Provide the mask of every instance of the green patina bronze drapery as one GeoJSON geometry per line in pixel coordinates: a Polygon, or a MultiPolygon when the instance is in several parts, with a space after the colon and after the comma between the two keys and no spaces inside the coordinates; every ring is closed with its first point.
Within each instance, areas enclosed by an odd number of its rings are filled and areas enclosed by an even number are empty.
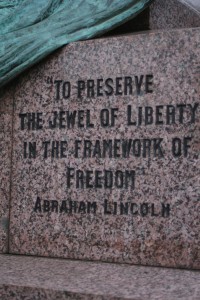
{"type": "Polygon", "coordinates": [[[134,17],[152,1],[150,0],[57,0],[0,0],[0,86],[2,86],[27,68],[31,66],[59,47],[74,41],[87,39],[99,35],[120,24],[134,17]]]}

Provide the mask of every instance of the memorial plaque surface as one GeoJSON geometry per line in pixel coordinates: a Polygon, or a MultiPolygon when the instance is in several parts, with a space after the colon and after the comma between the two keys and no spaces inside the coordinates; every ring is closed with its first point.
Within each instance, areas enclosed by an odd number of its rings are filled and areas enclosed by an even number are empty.
{"type": "Polygon", "coordinates": [[[178,267],[200,268],[200,166],[199,161],[200,141],[199,137],[200,107],[199,95],[200,91],[199,77],[200,73],[200,29],[191,29],[94,40],[74,43],[62,49],[21,78],[15,97],[13,153],[13,173],[11,206],[10,249],[11,253],[94,260],[178,267]]]}

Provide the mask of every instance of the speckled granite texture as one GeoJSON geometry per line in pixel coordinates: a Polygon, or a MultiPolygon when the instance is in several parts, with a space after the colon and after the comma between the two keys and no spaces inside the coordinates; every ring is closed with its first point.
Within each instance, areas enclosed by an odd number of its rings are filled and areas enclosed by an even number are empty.
{"type": "Polygon", "coordinates": [[[15,97],[13,156],[10,243],[10,254],[25,254],[76,259],[186,268],[200,268],[200,163],[199,158],[200,144],[199,135],[200,109],[199,104],[200,86],[199,81],[200,33],[199,29],[188,29],[93,40],[74,43],[62,49],[20,78],[15,97]],[[78,99],[77,92],[77,80],[85,81],[89,79],[99,83],[99,95],[91,98],[84,90],[78,99]],[[105,86],[106,79],[113,78],[113,88],[116,76],[119,84],[132,78],[133,95],[126,95],[123,86],[117,88],[117,92],[110,96],[103,91],[111,92],[111,88],[105,86]],[[67,116],[76,112],[80,121],[75,120],[74,128],[67,128],[67,116]],[[107,148],[103,158],[103,140],[113,141],[112,158],[107,148]],[[128,141],[131,155],[123,157],[122,145],[123,141],[128,141]],[[54,113],[62,113],[56,128],[51,128],[54,113]],[[111,178],[105,170],[112,173],[117,182],[110,187],[111,178]],[[84,143],[92,143],[91,153],[86,146],[84,157],[84,143]],[[67,82],[71,83],[71,94],[68,99],[67,82]],[[146,121],[136,115],[146,111],[146,121]],[[105,126],[108,112],[110,116],[110,126],[105,126]],[[99,172],[95,187],[95,170],[99,172]],[[139,90],[141,84],[141,92],[136,93],[136,82],[139,90]],[[36,155],[34,159],[33,147],[36,147],[36,155]],[[25,120],[29,117],[30,128],[25,120]],[[64,94],[65,99],[57,100],[64,94]],[[66,82],[63,86],[58,80],[66,82]],[[137,125],[132,124],[137,118],[137,125]],[[31,120],[34,116],[35,126],[31,120]],[[103,119],[99,119],[102,111],[103,119]],[[79,141],[76,148],[75,140],[79,141]],[[49,147],[46,153],[44,147],[49,147]]]}
{"type": "Polygon", "coordinates": [[[11,159],[12,127],[13,102],[13,97],[14,89],[12,88],[10,89],[2,89],[0,92],[0,253],[4,253],[8,251],[8,237],[9,215],[10,188],[10,177],[11,159]]]}
{"type": "Polygon", "coordinates": [[[176,0],[156,0],[151,4],[150,9],[150,17],[149,26],[151,30],[158,29],[166,29],[181,28],[200,27],[200,16],[194,11],[188,7],[176,0]]]}
{"type": "Polygon", "coordinates": [[[116,299],[149,300],[169,300],[173,299],[192,300],[198,300],[200,292],[200,272],[196,271],[165,269],[160,268],[112,264],[55,259],[5,255],[0,257],[0,271],[3,276],[0,276],[0,298],[5,300],[38,299],[36,300],[50,299],[54,300],[57,299],[62,300],[66,299],[95,300],[112,300],[116,299]]]}

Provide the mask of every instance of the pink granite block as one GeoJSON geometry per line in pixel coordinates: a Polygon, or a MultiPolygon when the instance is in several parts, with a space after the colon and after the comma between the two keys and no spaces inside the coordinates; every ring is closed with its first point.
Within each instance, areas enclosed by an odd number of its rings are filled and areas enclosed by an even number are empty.
{"type": "Polygon", "coordinates": [[[194,27],[200,27],[200,17],[197,12],[196,12],[184,4],[177,0],[156,0],[150,5],[149,22],[149,27],[151,30],[162,29],[187,28],[194,27]]]}
{"type": "Polygon", "coordinates": [[[0,276],[0,297],[5,300],[18,299],[57,300],[124,300],[128,299],[137,300],[166,300],[177,299],[186,300],[190,299],[195,300],[199,300],[200,286],[200,271],[182,270],[150,267],[113,264],[70,260],[42,258],[21,256],[5,255],[0,255],[0,269],[2,276],[0,276]]]}
{"type": "Polygon", "coordinates": [[[200,169],[199,158],[200,144],[199,135],[200,109],[199,96],[200,92],[199,77],[200,36],[199,29],[189,29],[164,32],[133,35],[106,39],[100,39],[74,43],[62,49],[21,77],[15,96],[13,151],[13,169],[10,238],[10,253],[25,254],[91,260],[189,268],[200,268],[200,216],[200,169]]]}
{"type": "Polygon", "coordinates": [[[9,215],[10,194],[11,158],[12,131],[12,123],[13,103],[13,99],[14,87],[8,87],[0,91],[0,175],[0,234],[0,253],[4,253],[8,251],[8,237],[9,215]]]}

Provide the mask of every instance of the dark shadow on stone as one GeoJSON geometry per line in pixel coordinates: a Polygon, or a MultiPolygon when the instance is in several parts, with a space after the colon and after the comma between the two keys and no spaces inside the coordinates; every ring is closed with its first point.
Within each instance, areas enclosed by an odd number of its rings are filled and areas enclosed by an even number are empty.
{"type": "Polygon", "coordinates": [[[150,12],[149,8],[146,8],[146,9],[133,19],[119,26],[103,35],[101,36],[103,37],[119,35],[126,34],[134,32],[143,31],[149,30],[149,16],[150,12]]]}

